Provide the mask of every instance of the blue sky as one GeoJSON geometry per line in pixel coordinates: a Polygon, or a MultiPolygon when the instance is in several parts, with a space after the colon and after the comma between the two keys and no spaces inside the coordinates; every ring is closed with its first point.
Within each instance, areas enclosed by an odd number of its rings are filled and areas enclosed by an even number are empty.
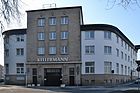
{"type": "MultiPolygon", "coordinates": [[[[61,7],[78,6],[82,6],[84,22],[86,24],[109,24],[118,27],[129,39],[131,41],[136,45],[140,44],[140,24],[140,8],[135,5],[131,6],[133,7],[128,7],[128,9],[124,9],[124,8],[118,5],[116,5],[111,9],[109,9],[110,6],[111,8],[111,3],[108,8],[107,0],[23,0],[21,1],[25,3],[23,5],[22,3],[22,8],[23,16],[21,22],[22,24],[15,25],[10,25],[5,29],[25,28],[26,26],[26,10],[30,10],[41,9],[44,3],[45,4],[49,4],[56,3],[56,7],[61,7]]],[[[0,64],[3,64],[3,55],[1,54],[0,57],[1,61],[0,64]]],[[[0,48],[2,49],[3,46],[1,44],[0,48]]],[[[140,58],[139,53],[138,58],[138,59],[140,58]]],[[[0,52],[4,51],[2,50],[0,50],[0,52]]],[[[1,42],[2,42],[1,38],[0,41],[1,42]]],[[[48,8],[47,6],[46,8],[48,8]]]]}

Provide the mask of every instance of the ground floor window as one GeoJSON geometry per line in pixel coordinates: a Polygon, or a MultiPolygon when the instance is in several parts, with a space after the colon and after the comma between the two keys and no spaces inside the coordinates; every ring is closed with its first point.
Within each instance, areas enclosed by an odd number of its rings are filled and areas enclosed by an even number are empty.
{"type": "Polygon", "coordinates": [[[17,74],[23,74],[24,72],[24,63],[16,63],[16,70],[17,74]]]}
{"type": "Polygon", "coordinates": [[[85,73],[95,73],[95,62],[85,62],[85,73]]]}
{"type": "Polygon", "coordinates": [[[111,74],[112,68],[112,62],[105,61],[104,64],[104,73],[107,74],[111,74]]]}

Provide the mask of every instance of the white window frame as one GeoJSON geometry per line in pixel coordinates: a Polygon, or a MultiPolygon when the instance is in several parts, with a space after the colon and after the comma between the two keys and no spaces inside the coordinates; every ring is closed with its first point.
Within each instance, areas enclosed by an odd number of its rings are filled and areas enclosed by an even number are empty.
{"type": "Polygon", "coordinates": [[[127,75],[127,66],[125,66],[125,75],[127,75]]]}
{"type": "Polygon", "coordinates": [[[68,24],[69,23],[69,19],[68,16],[62,16],[61,19],[61,24],[68,24]]]}
{"type": "Polygon", "coordinates": [[[23,56],[24,54],[24,48],[16,48],[16,55],[19,56],[23,56]]]}
{"type": "Polygon", "coordinates": [[[49,40],[56,40],[56,32],[52,31],[54,32],[50,32],[49,35],[49,40]]]}
{"type": "Polygon", "coordinates": [[[111,55],[112,53],[112,47],[110,46],[104,46],[104,54],[107,55],[111,55]]]}
{"type": "Polygon", "coordinates": [[[56,17],[49,17],[49,25],[56,25],[56,17]]]}
{"type": "Polygon", "coordinates": [[[66,46],[62,46],[61,49],[61,54],[68,54],[68,47],[66,46]]]}
{"type": "Polygon", "coordinates": [[[16,73],[19,74],[24,74],[24,63],[16,63],[16,73]]]}
{"type": "Polygon", "coordinates": [[[38,18],[37,23],[38,26],[40,27],[44,27],[45,25],[45,18],[38,18]]]}
{"type": "Polygon", "coordinates": [[[24,35],[16,35],[16,41],[19,42],[24,42],[24,35]]]}
{"type": "Polygon", "coordinates": [[[116,73],[119,74],[119,63],[116,63],[116,73]]]}
{"type": "Polygon", "coordinates": [[[107,74],[111,74],[112,72],[112,62],[106,61],[104,61],[104,73],[107,74]]]}
{"type": "Polygon", "coordinates": [[[118,58],[119,56],[119,50],[120,49],[116,48],[116,54],[118,58]]]}
{"type": "Polygon", "coordinates": [[[45,55],[45,48],[43,47],[39,47],[37,51],[38,55],[45,55]]]}
{"type": "Polygon", "coordinates": [[[121,59],[125,58],[124,57],[122,50],[121,53],[121,59]]]}
{"type": "Polygon", "coordinates": [[[123,65],[121,65],[121,75],[123,75],[123,71],[124,71],[123,65]]]}
{"type": "Polygon", "coordinates": [[[109,31],[104,31],[104,39],[108,39],[111,40],[111,34],[113,34],[109,31]]]}
{"type": "Polygon", "coordinates": [[[38,32],[38,37],[37,35],[38,39],[39,40],[45,40],[45,33],[43,32],[38,32]]]}
{"type": "Polygon", "coordinates": [[[68,31],[62,31],[61,34],[61,39],[68,39],[68,31]]]}
{"type": "Polygon", "coordinates": [[[93,45],[88,45],[86,46],[85,47],[85,54],[90,54],[88,55],[92,54],[95,54],[95,46],[93,45]]]}
{"type": "Polygon", "coordinates": [[[85,62],[85,73],[88,74],[95,73],[95,62],[94,61],[92,62],[85,62]]]}
{"type": "Polygon", "coordinates": [[[94,38],[95,34],[94,36],[95,32],[96,31],[86,31],[85,34],[85,39],[87,40],[94,39],[94,38]]]}
{"type": "Polygon", "coordinates": [[[56,54],[56,47],[54,46],[50,46],[49,49],[49,54],[56,54]]]}

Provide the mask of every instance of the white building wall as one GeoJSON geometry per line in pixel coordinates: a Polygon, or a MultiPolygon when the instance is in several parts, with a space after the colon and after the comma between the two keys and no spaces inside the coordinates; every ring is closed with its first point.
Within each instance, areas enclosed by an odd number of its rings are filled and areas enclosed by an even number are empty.
{"type": "MultiPolygon", "coordinates": [[[[17,74],[16,71],[16,63],[24,63],[24,68],[26,65],[25,66],[26,60],[26,35],[24,35],[24,41],[22,42],[17,42],[16,39],[16,35],[10,35],[9,38],[9,43],[4,45],[6,45],[6,47],[4,48],[9,49],[9,56],[5,57],[5,64],[9,64],[9,75],[13,75],[17,74]],[[24,48],[24,56],[17,56],[16,53],[16,49],[18,48],[24,48]]],[[[24,69],[24,72],[27,72],[25,70],[27,69],[24,69]]]]}
{"type": "MultiPolygon", "coordinates": [[[[137,56],[136,58],[136,52],[134,56],[133,53],[131,58],[131,51],[132,50],[128,51],[128,43],[127,45],[127,49],[125,49],[125,44],[123,39],[123,48],[121,45],[121,39],[119,36],[119,43],[117,43],[117,39],[116,34],[112,32],[111,34],[112,36],[111,35],[111,40],[105,40],[104,37],[104,31],[98,31],[100,30],[96,31],[95,29],[94,38],[95,39],[90,40],[86,40],[85,37],[85,31],[81,31],[81,39],[82,51],[81,49],[82,53],[82,74],[86,74],[85,71],[85,62],[92,61],[96,62],[95,63],[95,74],[104,74],[104,61],[108,61],[112,62],[112,70],[114,70],[114,74],[118,74],[116,72],[116,63],[119,63],[119,74],[121,74],[121,65],[123,65],[123,75],[125,75],[125,66],[127,66],[127,76],[128,74],[128,68],[129,66],[131,70],[135,70],[137,66],[137,65],[133,60],[136,60],[137,56]],[[95,54],[91,55],[86,55],[85,52],[85,46],[87,45],[94,45],[95,47],[95,54]],[[112,48],[112,54],[110,55],[105,55],[104,52],[104,46],[111,46],[112,48]],[[118,50],[119,48],[119,57],[117,57],[116,47],[118,50]],[[123,53],[123,60],[121,57],[121,50],[123,53]],[[125,60],[125,54],[127,54],[127,60],[125,60]],[[128,63],[128,56],[130,56],[130,60],[128,63]],[[132,60],[132,65],[131,66],[131,62],[132,60]]],[[[136,73],[135,75],[137,75],[136,73]]],[[[130,76],[130,73],[129,74],[130,76]]]]}

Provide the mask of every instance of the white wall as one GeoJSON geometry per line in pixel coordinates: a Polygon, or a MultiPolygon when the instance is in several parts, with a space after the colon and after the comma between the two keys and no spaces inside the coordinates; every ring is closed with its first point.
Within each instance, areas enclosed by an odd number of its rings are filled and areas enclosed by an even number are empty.
{"type": "MultiPolygon", "coordinates": [[[[10,35],[9,38],[9,43],[8,45],[7,43],[5,48],[9,49],[9,55],[7,58],[6,56],[4,61],[5,65],[7,62],[9,65],[9,74],[10,74],[13,75],[11,74],[15,75],[16,73],[16,63],[24,63],[24,67],[25,67],[26,57],[26,35],[24,35],[24,42],[17,42],[16,39],[16,35],[10,35]],[[17,56],[16,53],[16,48],[24,48],[24,56],[17,56]]],[[[26,70],[25,68],[24,70],[26,70]]]]}
{"type": "MultiPolygon", "coordinates": [[[[94,61],[95,63],[95,74],[104,74],[104,61],[108,61],[112,62],[112,70],[114,70],[114,74],[116,74],[116,63],[119,63],[119,75],[121,72],[121,65],[122,63],[124,69],[126,65],[127,67],[127,75],[128,73],[128,67],[130,67],[130,69],[136,69],[137,66],[135,62],[132,62],[133,63],[131,66],[131,61],[133,61],[134,58],[136,60],[137,57],[134,54],[131,59],[131,51],[128,51],[128,46],[126,50],[125,48],[125,43],[123,43],[123,48],[121,45],[121,40],[119,37],[119,43],[117,43],[117,39],[116,34],[112,32],[111,34],[112,36],[111,40],[105,40],[104,37],[104,31],[98,31],[100,30],[96,31],[95,31],[94,35],[94,39],[90,40],[85,40],[85,31],[81,31],[81,40],[82,50],[81,48],[82,54],[82,74],[85,74],[85,62],[90,61],[94,61]],[[85,46],[87,45],[94,45],[95,47],[95,54],[91,55],[86,55],[85,52],[85,46]],[[112,54],[110,55],[104,55],[104,46],[111,46],[112,48],[112,54]],[[117,57],[116,47],[117,48],[119,49],[119,57],[117,57]],[[121,51],[123,51],[123,57],[124,57],[122,60],[121,55],[121,51]],[[127,54],[127,61],[125,61],[125,54],[127,54]],[[130,57],[130,62],[128,62],[128,54],[130,57]]],[[[125,74],[125,69],[122,71],[124,72],[123,75],[125,74]]]]}

